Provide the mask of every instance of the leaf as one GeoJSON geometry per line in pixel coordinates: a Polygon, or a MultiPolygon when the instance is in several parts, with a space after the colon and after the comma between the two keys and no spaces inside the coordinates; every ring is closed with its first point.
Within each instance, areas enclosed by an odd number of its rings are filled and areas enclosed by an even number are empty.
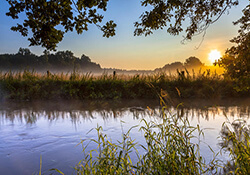
{"type": "Polygon", "coordinates": [[[180,98],[181,96],[180,90],[176,87],[175,86],[176,91],[177,89],[178,95],[180,98]]]}
{"type": "Polygon", "coordinates": [[[55,171],[63,175],[65,174],[61,171],[57,169],[53,169],[55,168],[49,170],[51,171],[55,171]]]}

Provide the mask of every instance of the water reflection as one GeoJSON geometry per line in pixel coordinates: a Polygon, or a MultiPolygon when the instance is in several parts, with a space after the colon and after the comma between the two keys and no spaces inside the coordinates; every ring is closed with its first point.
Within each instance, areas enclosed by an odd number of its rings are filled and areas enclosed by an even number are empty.
{"type": "MultiPolygon", "coordinates": [[[[75,101],[67,102],[69,101],[59,102],[48,102],[38,101],[33,103],[29,102],[23,103],[11,102],[5,103],[1,105],[0,110],[1,120],[0,124],[4,124],[5,121],[25,123],[29,125],[36,124],[37,120],[42,117],[51,122],[56,121],[60,118],[61,119],[70,118],[73,123],[81,122],[85,120],[89,121],[96,118],[95,116],[101,116],[103,120],[110,119],[121,119],[129,113],[137,120],[150,116],[157,117],[161,117],[162,110],[160,106],[158,101],[126,101],[122,102],[106,101],[97,101],[83,102],[75,101]]],[[[246,103],[241,106],[198,106],[188,103],[184,103],[177,108],[173,107],[173,106],[168,109],[173,113],[181,117],[184,116],[193,119],[197,120],[204,119],[208,121],[212,119],[214,120],[216,116],[229,116],[233,118],[238,118],[249,119],[250,115],[249,106],[250,104],[246,103]]]]}
{"type": "MultiPolygon", "coordinates": [[[[161,108],[158,100],[154,101],[141,100],[115,101],[61,101],[48,101],[17,102],[9,101],[0,103],[0,172],[4,174],[31,174],[39,169],[39,163],[40,155],[43,155],[43,166],[44,172],[51,168],[57,168],[61,170],[66,174],[70,174],[74,171],[69,166],[73,166],[82,159],[82,148],[76,146],[82,138],[93,138],[97,136],[95,132],[85,135],[90,129],[95,128],[98,124],[104,127],[104,132],[108,134],[114,141],[120,140],[122,134],[120,120],[126,121],[123,125],[125,132],[132,126],[139,124],[141,119],[152,120],[161,120],[161,108]]],[[[177,111],[175,106],[170,107],[170,112],[181,117],[189,117],[191,124],[196,125],[198,123],[204,127],[211,128],[206,134],[205,142],[209,144],[216,153],[220,150],[217,138],[221,130],[222,123],[226,120],[226,116],[232,120],[237,118],[241,118],[249,121],[250,113],[249,109],[250,103],[250,99],[244,99],[240,100],[230,100],[218,102],[208,101],[184,101],[177,111]]],[[[144,140],[143,135],[135,129],[131,134],[131,137],[141,144],[144,140]]],[[[206,154],[210,150],[205,146],[201,145],[201,149],[208,157],[213,155],[206,154]]],[[[175,101],[176,105],[180,101],[175,101]]]]}

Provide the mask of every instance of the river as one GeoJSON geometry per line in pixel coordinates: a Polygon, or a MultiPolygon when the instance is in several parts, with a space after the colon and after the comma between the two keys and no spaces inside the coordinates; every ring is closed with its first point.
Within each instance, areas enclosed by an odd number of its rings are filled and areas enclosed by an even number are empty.
{"type": "MultiPolygon", "coordinates": [[[[131,127],[141,123],[141,119],[145,119],[148,121],[161,121],[160,117],[161,109],[159,101],[145,100],[102,101],[101,101],[59,101],[6,101],[0,102],[0,174],[6,174],[11,175],[17,174],[22,175],[39,173],[40,157],[42,157],[42,173],[49,174],[51,168],[57,168],[66,174],[70,174],[74,172],[73,167],[83,158],[82,145],[78,145],[82,139],[98,137],[95,130],[88,132],[92,129],[102,125],[104,131],[113,141],[120,140],[122,135],[122,131],[125,132],[131,127]]],[[[182,106],[177,110],[173,105],[179,104],[180,101],[174,101],[172,105],[169,105],[169,109],[175,114],[188,117],[191,124],[195,126],[198,124],[204,129],[205,136],[203,141],[206,143],[201,145],[201,152],[208,160],[212,158],[213,154],[206,145],[210,145],[215,152],[220,151],[219,140],[219,136],[223,122],[228,120],[232,121],[239,118],[244,120],[250,123],[250,98],[246,99],[230,99],[218,101],[204,100],[188,100],[184,101],[182,106]]],[[[132,130],[130,136],[138,142],[142,144],[144,143],[143,133],[139,131],[139,127],[132,130]]],[[[220,156],[225,162],[228,158],[226,153],[220,156]]],[[[94,149],[93,145],[89,145],[89,149],[94,149]]]]}

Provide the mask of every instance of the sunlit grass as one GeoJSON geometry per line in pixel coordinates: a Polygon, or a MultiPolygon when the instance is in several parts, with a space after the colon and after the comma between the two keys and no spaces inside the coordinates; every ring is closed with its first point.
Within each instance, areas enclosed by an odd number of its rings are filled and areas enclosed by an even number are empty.
{"type": "Polygon", "coordinates": [[[12,72],[0,72],[0,99],[19,99],[23,100],[40,99],[122,99],[130,99],[141,98],[156,99],[157,95],[154,91],[160,92],[162,89],[167,91],[172,97],[181,98],[219,98],[244,96],[249,94],[249,83],[243,83],[238,81],[223,77],[209,70],[191,73],[186,70],[184,71],[178,71],[176,75],[162,73],[158,73],[147,75],[114,75],[103,74],[99,76],[95,76],[89,73],[85,74],[81,74],[76,72],[66,73],[58,73],[56,74],[49,72],[42,74],[34,71],[12,72]]]}

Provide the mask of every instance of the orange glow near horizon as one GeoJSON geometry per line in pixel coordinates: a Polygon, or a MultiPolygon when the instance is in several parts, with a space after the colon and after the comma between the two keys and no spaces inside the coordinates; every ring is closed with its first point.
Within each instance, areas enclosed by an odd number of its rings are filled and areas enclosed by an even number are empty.
{"type": "Polygon", "coordinates": [[[209,54],[208,59],[209,59],[211,63],[213,63],[222,57],[222,56],[220,52],[218,50],[214,49],[215,50],[211,50],[209,54]]]}

